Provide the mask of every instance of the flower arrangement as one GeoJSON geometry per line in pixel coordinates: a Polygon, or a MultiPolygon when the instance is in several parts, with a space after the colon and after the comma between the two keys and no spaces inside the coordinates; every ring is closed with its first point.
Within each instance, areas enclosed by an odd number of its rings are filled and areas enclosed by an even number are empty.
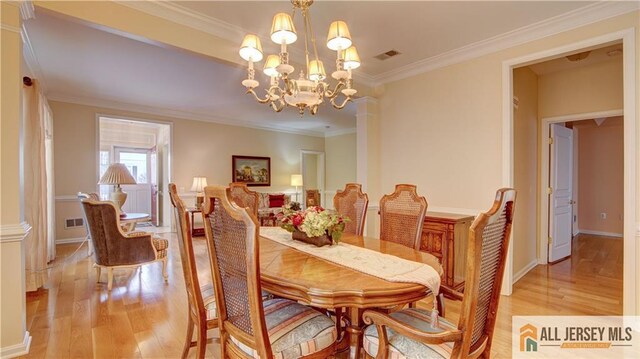
{"type": "Polygon", "coordinates": [[[338,243],[340,240],[345,227],[345,223],[350,219],[342,216],[335,212],[326,210],[319,206],[312,206],[303,211],[284,208],[281,220],[281,227],[290,232],[299,231],[305,233],[309,237],[319,237],[325,235],[330,236],[334,243],[338,243]]]}

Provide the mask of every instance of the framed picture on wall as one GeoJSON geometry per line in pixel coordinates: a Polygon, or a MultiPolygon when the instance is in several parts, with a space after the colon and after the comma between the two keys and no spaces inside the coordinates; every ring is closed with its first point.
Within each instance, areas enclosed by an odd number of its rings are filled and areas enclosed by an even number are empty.
{"type": "Polygon", "coordinates": [[[232,182],[238,182],[245,183],[249,186],[270,186],[270,157],[241,156],[233,155],[232,158],[232,182]]]}

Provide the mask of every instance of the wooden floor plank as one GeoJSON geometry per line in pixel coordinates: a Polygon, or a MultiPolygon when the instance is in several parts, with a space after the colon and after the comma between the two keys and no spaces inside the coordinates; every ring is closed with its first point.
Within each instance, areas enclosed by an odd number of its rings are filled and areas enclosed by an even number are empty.
{"type": "MultiPolygon", "coordinates": [[[[170,281],[165,284],[160,263],[144,266],[139,269],[115,271],[114,289],[109,293],[106,288],[106,270],[102,275],[103,283],[96,284],[96,274],[85,246],[74,255],[66,258],[77,249],[77,244],[58,245],[58,260],[54,261],[46,288],[27,295],[27,324],[32,337],[31,352],[24,358],[175,358],[180,357],[187,323],[187,301],[175,233],[161,233],[170,243],[168,272],[170,281]]],[[[574,238],[572,258],[553,265],[538,265],[513,286],[513,295],[501,298],[491,358],[511,358],[511,316],[519,315],[622,315],[622,240],[614,238],[581,235],[574,238]]],[[[199,269],[199,278],[202,284],[211,281],[205,240],[197,237],[194,242],[199,269]]],[[[459,314],[459,303],[447,300],[447,319],[456,322],[459,314]]],[[[219,344],[210,344],[207,349],[207,358],[219,358],[219,344]]],[[[431,308],[430,299],[419,303],[420,307],[431,308]]],[[[216,329],[209,336],[217,336],[216,329]]],[[[194,357],[193,349],[188,357],[194,357]]]]}

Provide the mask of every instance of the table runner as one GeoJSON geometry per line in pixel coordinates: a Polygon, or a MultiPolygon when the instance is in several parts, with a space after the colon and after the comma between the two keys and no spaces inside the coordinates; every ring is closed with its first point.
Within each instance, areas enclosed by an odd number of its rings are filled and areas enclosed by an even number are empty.
{"type": "Polygon", "coordinates": [[[339,265],[392,282],[415,283],[423,285],[431,290],[434,295],[433,319],[431,324],[437,324],[437,306],[436,297],[439,291],[440,283],[440,276],[436,270],[428,265],[408,260],[387,254],[345,243],[329,246],[319,247],[292,239],[292,234],[280,227],[260,227],[260,235],[266,238],[339,265]]]}

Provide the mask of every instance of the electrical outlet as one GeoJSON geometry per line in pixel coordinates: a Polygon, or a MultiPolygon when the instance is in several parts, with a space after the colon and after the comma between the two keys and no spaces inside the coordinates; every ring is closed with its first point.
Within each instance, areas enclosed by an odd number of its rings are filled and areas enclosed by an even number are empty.
{"type": "Polygon", "coordinates": [[[601,213],[600,214],[600,218],[603,219],[607,219],[607,213],[603,212],[601,213]]]}

